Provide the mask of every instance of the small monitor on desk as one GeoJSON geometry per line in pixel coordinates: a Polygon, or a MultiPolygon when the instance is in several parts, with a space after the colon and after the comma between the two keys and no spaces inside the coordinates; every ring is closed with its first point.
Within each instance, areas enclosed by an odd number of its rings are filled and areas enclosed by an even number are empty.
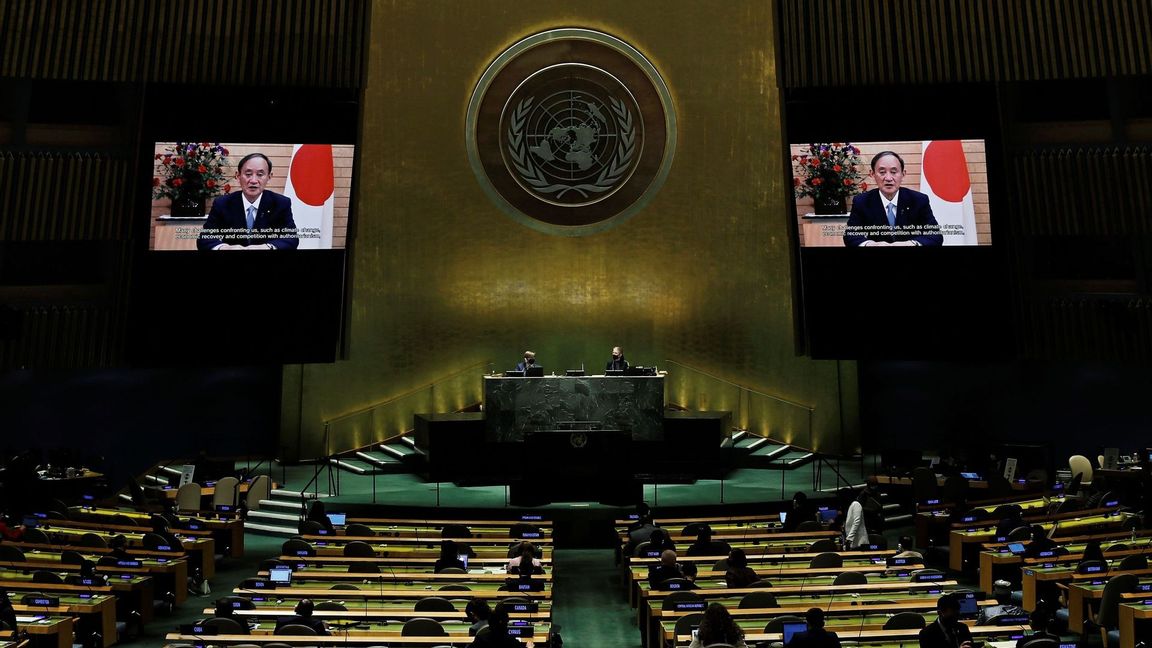
{"type": "Polygon", "coordinates": [[[571,377],[582,377],[586,375],[584,369],[567,369],[565,375],[571,377]]]}
{"type": "Polygon", "coordinates": [[[269,580],[277,585],[291,585],[292,575],[292,569],[285,566],[278,566],[269,569],[269,580]]]}
{"type": "Polygon", "coordinates": [[[782,629],[783,633],[783,642],[786,646],[790,642],[795,634],[807,631],[807,624],[803,622],[785,622],[782,629]]]}
{"type": "Polygon", "coordinates": [[[344,526],[346,523],[346,513],[327,513],[326,515],[330,523],[334,526],[344,526]]]}
{"type": "Polygon", "coordinates": [[[1022,555],[1025,550],[1025,544],[1018,542],[1013,542],[1008,544],[1008,551],[1014,555],[1022,555]]]}
{"type": "Polygon", "coordinates": [[[972,480],[979,481],[981,478],[979,474],[975,472],[961,472],[960,476],[968,480],[972,480]]]}
{"type": "Polygon", "coordinates": [[[605,376],[624,376],[624,370],[606,369],[604,373],[605,376]]]}
{"type": "Polygon", "coordinates": [[[525,377],[544,377],[544,367],[531,366],[533,367],[528,367],[525,371],[525,377]]]}
{"type": "Polygon", "coordinates": [[[526,372],[518,370],[509,370],[504,372],[504,377],[524,377],[526,372]]]}
{"type": "Polygon", "coordinates": [[[822,507],[819,511],[819,518],[822,523],[830,523],[834,522],[838,514],[837,509],[822,507]]]}

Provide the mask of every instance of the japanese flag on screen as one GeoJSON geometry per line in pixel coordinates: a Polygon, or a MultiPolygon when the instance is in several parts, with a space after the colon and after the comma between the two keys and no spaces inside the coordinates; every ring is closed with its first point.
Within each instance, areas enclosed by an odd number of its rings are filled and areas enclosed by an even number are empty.
{"type": "Polygon", "coordinates": [[[922,169],[920,191],[928,195],[933,213],[945,235],[943,245],[977,245],[977,237],[970,175],[961,140],[923,141],[922,169]]]}
{"type": "Polygon", "coordinates": [[[296,144],[294,148],[285,188],[285,195],[292,200],[293,219],[301,235],[298,249],[330,249],[332,245],[334,190],[334,170],[332,146],[328,144],[296,144]],[[305,233],[304,229],[311,229],[314,233],[305,233]],[[319,230],[319,239],[315,235],[315,230],[319,230]]]}

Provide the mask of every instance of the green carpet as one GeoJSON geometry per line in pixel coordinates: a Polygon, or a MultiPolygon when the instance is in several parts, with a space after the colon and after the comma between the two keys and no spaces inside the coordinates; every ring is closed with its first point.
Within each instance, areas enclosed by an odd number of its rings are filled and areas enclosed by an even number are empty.
{"type": "Polygon", "coordinates": [[[635,624],[636,614],[628,604],[620,569],[614,563],[613,550],[560,550],[554,552],[554,599],[553,620],[562,627],[560,633],[566,646],[629,648],[639,648],[641,644],[639,631],[635,624]]]}

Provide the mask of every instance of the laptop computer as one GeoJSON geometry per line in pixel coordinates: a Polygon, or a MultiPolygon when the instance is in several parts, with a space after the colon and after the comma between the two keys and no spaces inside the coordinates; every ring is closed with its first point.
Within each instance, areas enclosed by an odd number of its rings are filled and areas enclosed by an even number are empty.
{"type": "Polygon", "coordinates": [[[961,618],[976,618],[978,615],[978,604],[975,593],[971,592],[967,592],[959,597],[959,602],[960,606],[959,611],[961,618]]]}
{"type": "Polygon", "coordinates": [[[269,580],[278,586],[287,586],[291,584],[292,578],[292,571],[291,567],[281,566],[269,568],[269,580]]]}
{"type": "Polygon", "coordinates": [[[787,512],[780,512],[779,515],[779,520],[782,524],[786,522],[787,514],[787,512]]]}
{"type": "Polygon", "coordinates": [[[334,526],[344,526],[346,523],[346,513],[327,513],[326,515],[330,523],[334,526]]]}
{"type": "Polygon", "coordinates": [[[1007,547],[1010,553],[1014,555],[1022,555],[1025,550],[1025,545],[1020,542],[1010,542],[1007,547]]]}
{"type": "Polygon", "coordinates": [[[961,472],[960,476],[966,479],[979,481],[981,478],[979,474],[975,472],[961,472]]]}
{"type": "Polygon", "coordinates": [[[822,523],[830,523],[834,521],[837,517],[838,511],[834,509],[822,508],[819,512],[819,518],[822,523]]]}
{"type": "Polygon", "coordinates": [[[783,635],[783,643],[786,645],[791,642],[795,634],[807,631],[807,624],[804,622],[785,622],[782,629],[783,635]]]}
{"type": "Polygon", "coordinates": [[[525,377],[544,377],[544,368],[537,366],[533,366],[529,367],[525,370],[525,377]]]}

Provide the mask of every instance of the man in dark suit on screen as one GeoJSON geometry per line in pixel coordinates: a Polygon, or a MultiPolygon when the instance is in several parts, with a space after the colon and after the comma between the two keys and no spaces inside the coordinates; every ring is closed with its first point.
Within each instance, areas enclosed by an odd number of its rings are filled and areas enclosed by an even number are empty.
{"type": "Polygon", "coordinates": [[[272,163],[263,153],[251,153],[240,160],[236,177],[242,189],[216,199],[197,242],[198,250],[295,250],[299,244],[292,215],[291,199],[264,189],[272,174],[272,163]]]}
{"type": "Polygon", "coordinates": [[[944,243],[938,224],[932,212],[928,195],[900,186],[904,176],[904,161],[896,152],[882,151],[872,158],[870,174],[878,187],[854,197],[844,237],[845,245],[849,247],[872,246],[940,246],[944,243]]]}

